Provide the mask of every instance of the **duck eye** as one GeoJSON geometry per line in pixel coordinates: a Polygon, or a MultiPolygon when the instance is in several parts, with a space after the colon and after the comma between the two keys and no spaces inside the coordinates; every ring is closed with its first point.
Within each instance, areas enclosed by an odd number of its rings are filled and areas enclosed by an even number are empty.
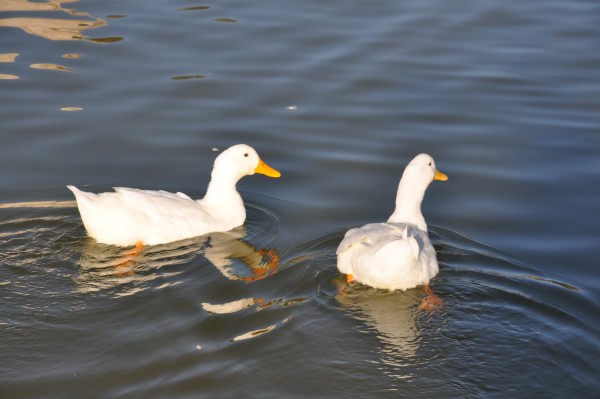
{"type": "Polygon", "coordinates": [[[431,160],[428,165],[431,166],[432,164],[431,160]]]}
{"type": "Polygon", "coordinates": [[[244,157],[248,157],[249,154],[248,153],[244,153],[244,157]]]}

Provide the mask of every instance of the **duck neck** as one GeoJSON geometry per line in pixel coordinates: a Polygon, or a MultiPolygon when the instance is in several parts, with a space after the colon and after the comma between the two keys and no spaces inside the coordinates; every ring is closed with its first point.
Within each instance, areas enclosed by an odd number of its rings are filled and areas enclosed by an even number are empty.
{"type": "Polygon", "coordinates": [[[423,187],[423,183],[416,181],[407,181],[406,179],[402,179],[399,184],[396,199],[396,206],[394,211],[388,220],[388,222],[395,223],[403,223],[412,224],[418,227],[420,230],[427,231],[427,226],[421,211],[421,206],[427,186],[423,187]]]}
{"type": "Polygon", "coordinates": [[[210,205],[215,204],[222,208],[229,207],[233,205],[241,206],[243,209],[243,202],[236,188],[237,183],[241,177],[236,176],[230,173],[224,173],[216,168],[214,168],[211,176],[211,180],[209,184],[205,195],[202,201],[205,203],[210,205]]]}

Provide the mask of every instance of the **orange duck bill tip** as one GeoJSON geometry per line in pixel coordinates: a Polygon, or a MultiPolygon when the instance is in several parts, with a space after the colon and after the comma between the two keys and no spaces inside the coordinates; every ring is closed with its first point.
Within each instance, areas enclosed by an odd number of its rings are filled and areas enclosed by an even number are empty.
{"type": "Polygon", "coordinates": [[[258,165],[254,170],[255,173],[257,173],[265,175],[270,177],[277,178],[281,176],[281,173],[275,169],[271,167],[261,160],[259,160],[259,164],[258,165]]]}
{"type": "Polygon", "coordinates": [[[445,181],[449,180],[448,179],[447,175],[437,170],[435,172],[434,180],[445,181]]]}

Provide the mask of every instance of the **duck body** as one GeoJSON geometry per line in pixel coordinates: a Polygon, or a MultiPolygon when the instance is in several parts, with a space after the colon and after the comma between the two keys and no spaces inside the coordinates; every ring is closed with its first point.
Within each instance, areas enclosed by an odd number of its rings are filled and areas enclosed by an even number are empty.
{"type": "Polygon", "coordinates": [[[406,168],[399,183],[396,200],[396,208],[386,223],[372,223],[359,228],[349,230],[337,249],[337,266],[340,272],[346,274],[349,281],[355,281],[376,288],[392,290],[404,290],[427,284],[439,271],[435,250],[429,239],[426,222],[421,212],[421,205],[426,189],[433,180],[447,180],[447,176],[436,170],[434,160],[428,154],[420,154],[412,160],[406,168]]]}
{"type": "Polygon", "coordinates": [[[428,283],[439,271],[436,254],[427,234],[414,225],[402,223],[372,223],[359,228],[349,230],[340,244],[337,251],[338,259],[337,263],[339,271],[345,274],[352,275],[353,279],[361,283],[375,288],[393,290],[399,289],[404,290],[428,283]]]}
{"type": "Polygon", "coordinates": [[[225,232],[245,223],[246,212],[243,201],[236,189],[236,183],[242,176],[259,173],[278,178],[280,173],[265,164],[251,147],[241,144],[232,147],[222,153],[215,161],[211,179],[205,197],[195,201],[186,194],[118,187],[111,192],[97,194],[82,191],[73,186],[68,186],[75,196],[82,220],[88,234],[99,242],[112,245],[127,246],[139,244],[150,245],[161,244],[202,235],[212,232],[225,232]]]}
{"type": "Polygon", "coordinates": [[[124,246],[133,245],[138,242],[148,245],[161,244],[197,236],[216,231],[227,231],[244,223],[246,214],[242,199],[239,195],[218,206],[200,200],[196,201],[182,193],[174,193],[118,187],[114,188],[115,192],[109,192],[97,194],[82,191],[73,186],[67,186],[75,195],[82,220],[89,235],[101,243],[124,246]],[[226,208],[228,212],[218,212],[226,208]]]}

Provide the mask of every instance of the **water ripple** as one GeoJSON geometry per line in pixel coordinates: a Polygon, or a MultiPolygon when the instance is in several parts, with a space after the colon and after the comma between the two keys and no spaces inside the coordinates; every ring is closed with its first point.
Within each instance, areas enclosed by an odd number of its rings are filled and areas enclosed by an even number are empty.
{"type": "MultiPolygon", "coordinates": [[[[339,292],[335,250],[347,228],[341,228],[303,242],[293,242],[294,217],[285,201],[247,192],[248,224],[229,233],[214,234],[170,244],[147,247],[138,251],[99,244],[87,238],[72,203],[40,203],[3,206],[0,221],[1,278],[0,294],[12,305],[0,322],[10,330],[10,341],[19,348],[30,342],[26,331],[57,335],[43,346],[46,356],[35,361],[13,354],[14,362],[24,367],[50,390],[59,385],[65,372],[78,374],[81,380],[112,380],[107,392],[147,391],[153,388],[147,376],[156,376],[167,365],[170,382],[214,379],[218,387],[230,378],[240,379],[240,370],[254,367],[253,357],[268,367],[280,364],[282,357],[295,359],[294,372],[309,372],[304,365],[326,348],[339,347],[341,351],[328,351],[325,365],[348,364],[349,359],[364,359],[351,378],[363,378],[375,370],[386,379],[372,381],[364,389],[415,394],[409,387],[455,381],[446,388],[458,396],[493,388],[486,383],[492,374],[518,389],[542,389],[547,380],[536,378],[538,369],[544,366],[545,374],[559,378],[565,371],[593,385],[588,351],[595,346],[590,337],[597,336],[597,324],[584,315],[599,311],[576,283],[548,273],[523,260],[454,231],[435,226],[430,229],[442,269],[431,285],[444,302],[441,312],[430,314],[417,309],[425,293],[421,288],[392,293],[358,285],[339,292]],[[65,361],[59,374],[52,372],[45,360],[59,356],[65,361]],[[464,367],[460,381],[453,379],[458,364],[464,367]],[[71,350],[74,345],[88,349],[82,353],[71,350]],[[103,353],[88,358],[90,351],[103,353]]],[[[28,380],[12,372],[13,384],[28,380]]],[[[282,379],[285,371],[275,368],[271,374],[282,379]]],[[[265,381],[266,376],[257,375],[255,382],[265,381]]]]}

